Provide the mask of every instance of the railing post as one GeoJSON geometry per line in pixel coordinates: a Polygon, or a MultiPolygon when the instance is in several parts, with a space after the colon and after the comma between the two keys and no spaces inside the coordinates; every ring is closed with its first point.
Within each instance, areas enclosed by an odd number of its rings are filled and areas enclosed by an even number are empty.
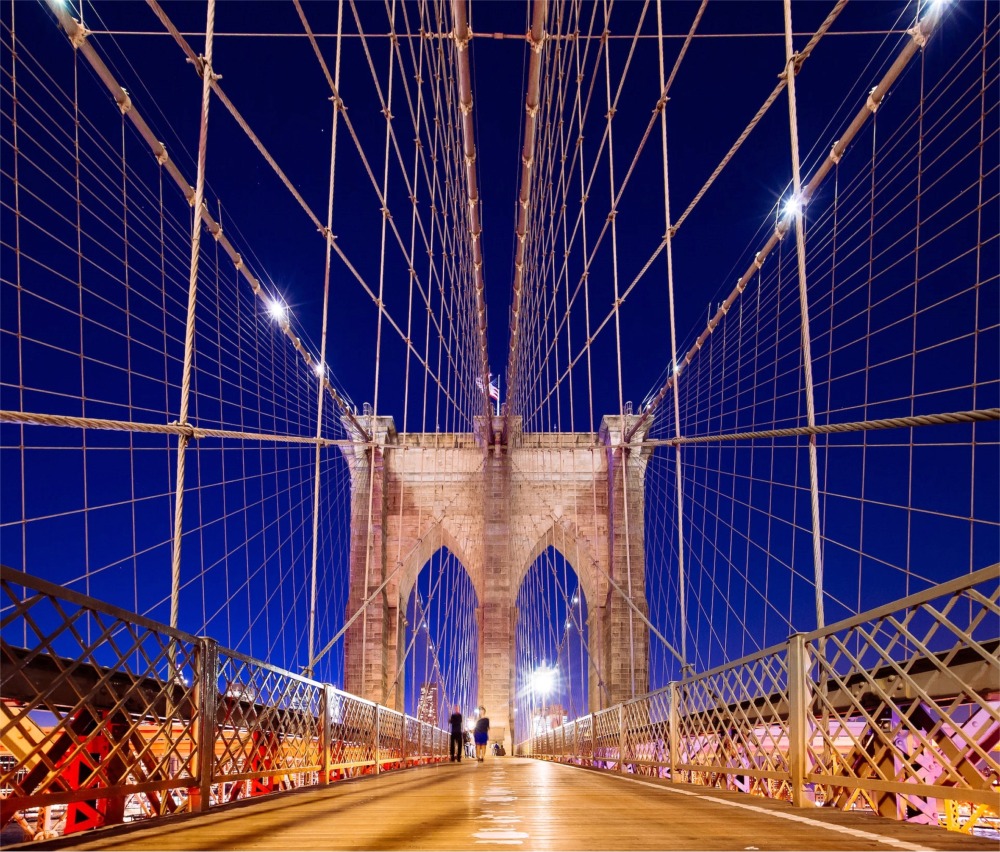
{"type": "Polygon", "coordinates": [[[795,807],[803,807],[810,804],[805,795],[805,781],[807,757],[808,717],[808,694],[806,656],[804,634],[796,633],[789,638],[786,657],[789,707],[788,724],[788,757],[792,802],[795,807]]]}
{"type": "Polygon", "coordinates": [[[669,685],[668,736],[668,759],[670,778],[673,783],[678,780],[676,776],[679,752],[679,699],[680,691],[677,681],[672,681],[669,685]]]}
{"type": "Polygon", "coordinates": [[[319,784],[326,784],[330,782],[332,773],[332,735],[333,731],[334,687],[329,684],[324,684],[322,688],[321,697],[319,741],[321,752],[321,766],[319,784]]]}
{"type": "Polygon", "coordinates": [[[194,685],[192,704],[196,714],[193,730],[196,747],[197,765],[195,769],[198,786],[189,790],[189,807],[191,812],[207,811],[211,806],[211,792],[214,768],[218,694],[217,674],[218,666],[218,643],[208,637],[200,637],[195,647],[194,664],[194,685]]]}
{"type": "Polygon", "coordinates": [[[596,765],[597,759],[597,742],[596,721],[596,717],[594,713],[590,713],[591,747],[591,758],[590,765],[592,768],[596,765]]]}
{"type": "Polygon", "coordinates": [[[620,773],[624,774],[625,770],[624,765],[625,760],[626,742],[624,703],[619,703],[618,708],[619,734],[619,753],[618,768],[620,773]]]}
{"type": "Polygon", "coordinates": [[[404,714],[402,715],[401,728],[402,732],[400,746],[400,768],[405,769],[407,765],[408,725],[408,717],[404,714]]]}
{"type": "Polygon", "coordinates": [[[380,705],[375,705],[375,720],[374,743],[375,775],[379,774],[381,770],[380,755],[380,705]]]}

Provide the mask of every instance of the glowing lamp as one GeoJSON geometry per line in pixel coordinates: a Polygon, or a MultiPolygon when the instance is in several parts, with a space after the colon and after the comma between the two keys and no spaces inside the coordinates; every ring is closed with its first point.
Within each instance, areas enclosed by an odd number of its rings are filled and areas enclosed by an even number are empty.
{"type": "Polygon", "coordinates": [[[545,696],[552,692],[555,688],[557,677],[557,670],[553,668],[541,667],[533,672],[531,678],[531,686],[536,695],[545,696]]]}
{"type": "Polygon", "coordinates": [[[269,316],[274,320],[280,324],[285,323],[288,317],[288,309],[280,299],[273,298],[268,301],[267,308],[269,316]]]}
{"type": "Polygon", "coordinates": [[[799,215],[803,212],[804,206],[801,199],[797,196],[793,196],[787,200],[783,208],[783,215],[787,218],[791,218],[799,215]]]}

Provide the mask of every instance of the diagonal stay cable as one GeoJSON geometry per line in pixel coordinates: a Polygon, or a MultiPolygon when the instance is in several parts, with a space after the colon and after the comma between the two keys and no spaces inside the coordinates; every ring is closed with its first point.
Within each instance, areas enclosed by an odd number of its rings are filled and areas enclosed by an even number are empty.
{"type": "MultiPolygon", "coordinates": [[[[45,0],[59,22],[74,48],[81,52],[110,92],[122,111],[128,116],[150,148],[154,156],[175,182],[189,202],[193,202],[194,191],[169,156],[165,147],[134,107],[129,96],[113,76],[107,66],[87,39],[89,32],[68,14],[56,0],[45,0]]],[[[206,209],[201,213],[206,228],[225,250],[244,279],[249,283],[255,294],[263,302],[268,298],[259,281],[248,268],[217,222],[206,209]]],[[[366,440],[370,440],[370,435],[357,421],[351,409],[329,381],[324,380],[326,389],[345,417],[349,419],[366,440]]],[[[302,345],[301,341],[286,320],[281,325],[282,330],[308,365],[312,363],[312,356],[302,345]]]]}
{"type": "MultiPolygon", "coordinates": [[[[430,366],[421,356],[400,326],[338,244],[335,235],[331,234],[301,195],[239,111],[222,89],[217,79],[213,79],[211,86],[213,91],[299,205],[316,228],[372,300],[381,315],[387,320],[416,359],[432,377],[452,404],[458,406],[438,375],[431,370],[430,366]]],[[[146,1],[188,57],[198,74],[202,74],[202,63],[180,32],[155,0],[146,1]]]]}

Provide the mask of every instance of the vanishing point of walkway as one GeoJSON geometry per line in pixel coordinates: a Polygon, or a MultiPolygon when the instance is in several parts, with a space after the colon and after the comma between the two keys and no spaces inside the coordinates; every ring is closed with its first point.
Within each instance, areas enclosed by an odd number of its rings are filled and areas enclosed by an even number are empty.
{"type": "Polygon", "coordinates": [[[78,849],[228,850],[233,849],[444,849],[448,850],[516,848],[554,850],[723,850],[840,849],[845,850],[996,849],[996,841],[968,837],[925,826],[912,826],[860,814],[798,809],[785,804],[696,787],[663,784],[653,780],[614,777],[578,768],[520,758],[491,758],[481,765],[471,761],[390,773],[221,808],[215,812],[171,820],[139,830],[110,834],[72,846],[78,849]]]}

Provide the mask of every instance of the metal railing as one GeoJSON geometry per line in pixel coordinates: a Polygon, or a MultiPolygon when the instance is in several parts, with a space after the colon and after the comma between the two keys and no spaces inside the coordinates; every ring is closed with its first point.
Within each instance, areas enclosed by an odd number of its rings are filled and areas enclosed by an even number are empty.
{"type": "Polygon", "coordinates": [[[0,648],[0,790],[0,826],[14,820],[37,839],[123,822],[209,808],[238,799],[447,759],[449,734],[442,729],[222,647],[210,639],[193,636],[9,568],[0,567],[0,648]]]}
{"type": "Polygon", "coordinates": [[[534,757],[789,800],[798,806],[819,805],[944,826],[954,831],[997,833],[1000,828],[1000,661],[997,656],[1000,645],[1000,566],[993,566],[812,633],[793,635],[787,642],[713,670],[678,680],[655,692],[575,720],[519,744],[516,752],[534,757]]]}

